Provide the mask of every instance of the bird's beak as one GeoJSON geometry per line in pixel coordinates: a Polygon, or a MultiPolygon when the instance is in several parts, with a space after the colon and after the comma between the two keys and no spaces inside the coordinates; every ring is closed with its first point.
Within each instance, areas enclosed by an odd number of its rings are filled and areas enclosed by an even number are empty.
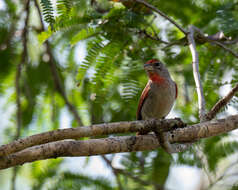
{"type": "Polygon", "coordinates": [[[151,64],[144,64],[144,69],[147,71],[153,71],[154,69],[153,65],[151,64]]]}

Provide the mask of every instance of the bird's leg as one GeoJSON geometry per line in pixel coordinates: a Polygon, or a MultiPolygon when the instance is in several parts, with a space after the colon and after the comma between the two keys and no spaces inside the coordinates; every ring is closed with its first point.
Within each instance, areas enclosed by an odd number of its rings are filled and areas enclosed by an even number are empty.
{"type": "Polygon", "coordinates": [[[168,139],[168,133],[166,132],[161,132],[155,131],[156,136],[160,144],[160,145],[167,153],[172,154],[172,153],[176,153],[176,152],[173,147],[170,143],[168,139]]]}
{"type": "MultiPolygon", "coordinates": [[[[157,130],[155,131],[154,132],[159,142],[161,147],[168,153],[170,154],[175,153],[181,152],[184,151],[190,147],[191,147],[192,143],[176,144],[171,144],[169,141],[169,136],[168,138],[169,133],[167,132],[161,132],[157,130]]],[[[164,118],[165,117],[161,118],[164,119],[164,118]]]]}
{"type": "Polygon", "coordinates": [[[191,147],[192,143],[176,144],[171,144],[168,139],[169,139],[168,137],[168,133],[166,132],[159,132],[159,134],[156,130],[155,133],[159,142],[161,146],[166,152],[170,154],[175,153],[181,152],[186,150],[191,147]]]}

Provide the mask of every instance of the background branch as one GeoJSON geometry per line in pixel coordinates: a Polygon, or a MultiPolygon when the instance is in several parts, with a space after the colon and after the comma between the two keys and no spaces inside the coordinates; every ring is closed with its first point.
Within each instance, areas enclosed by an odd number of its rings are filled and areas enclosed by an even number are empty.
{"type": "Polygon", "coordinates": [[[225,46],[225,44],[232,44],[237,42],[237,40],[233,40],[233,41],[228,40],[225,36],[223,32],[219,32],[213,35],[207,36],[198,28],[194,26],[193,25],[193,30],[195,31],[197,35],[196,36],[197,39],[199,39],[199,41],[208,42],[212,44],[214,44],[222,48],[226,51],[227,51],[233,55],[233,56],[238,58],[238,54],[236,53],[231,49],[225,46]],[[222,40],[223,40],[225,39],[227,40],[223,42],[222,40]]]}
{"type": "Polygon", "coordinates": [[[180,31],[184,33],[184,35],[187,35],[187,31],[180,26],[179,24],[169,17],[164,13],[152,5],[142,0],[134,0],[137,2],[142,4],[148,8],[159,14],[159,15],[163,17],[177,27],[180,31]]]}
{"type": "MultiPolygon", "coordinates": [[[[157,190],[163,190],[164,188],[160,185],[156,183],[152,183],[148,181],[143,180],[140,178],[136,176],[129,172],[122,169],[116,168],[112,165],[112,161],[111,161],[104,155],[102,155],[102,157],[110,168],[111,168],[113,172],[117,179],[119,179],[119,174],[125,175],[126,176],[132,179],[136,182],[139,183],[144,186],[150,186],[150,185],[155,187],[156,189],[157,190]]],[[[119,186],[121,190],[122,188],[121,184],[120,183],[119,186]]]]}
{"type": "Polygon", "coordinates": [[[227,47],[222,43],[217,41],[213,41],[213,43],[222,48],[230,53],[235,57],[238,58],[238,54],[236,53],[231,49],[227,47]]]}
{"type": "Polygon", "coordinates": [[[228,104],[228,103],[232,98],[238,91],[238,82],[233,89],[232,87],[232,90],[224,97],[217,102],[213,107],[206,115],[205,118],[206,116],[206,120],[210,120],[214,118],[219,111],[225,106],[228,104]]]}
{"type": "Polygon", "coordinates": [[[204,120],[205,112],[205,100],[204,96],[203,89],[201,82],[199,70],[199,59],[198,54],[196,50],[196,45],[194,39],[194,28],[195,27],[191,26],[189,28],[189,34],[187,35],[188,43],[189,41],[189,46],[192,56],[193,74],[196,86],[196,90],[198,95],[198,101],[199,113],[200,121],[202,121],[204,120]]]}
{"type": "MultiPolygon", "coordinates": [[[[60,78],[56,64],[49,41],[47,39],[46,42],[45,42],[47,54],[48,54],[50,59],[49,62],[50,68],[52,75],[53,79],[56,89],[62,97],[69,110],[73,115],[75,119],[81,127],[83,124],[79,115],[75,107],[69,100],[67,96],[64,88],[60,78]]],[[[35,5],[37,9],[38,14],[40,18],[41,26],[41,30],[43,31],[45,30],[44,27],[43,19],[41,13],[40,8],[38,4],[37,0],[34,0],[35,5]]]]}
{"type": "MultiPolygon", "coordinates": [[[[20,137],[20,133],[22,126],[22,117],[21,98],[21,89],[20,85],[22,68],[26,61],[27,57],[27,42],[28,30],[28,26],[30,11],[30,0],[27,0],[25,5],[24,10],[26,13],[26,18],[25,18],[23,30],[22,35],[22,42],[23,50],[21,55],[21,59],[18,65],[17,66],[15,80],[16,101],[16,108],[17,106],[16,113],[16,133],[14,139],[18,139],[20,137]]],[[[14,190],[16,189],[16,180],[18,168],[16,166],[13,170],[11,185],[11,189],[14,190]]]]}
{"type": "Polygon", "coordinates": [[[119,190],[123,190],[124,188],[122,186],[120,179],[119,172],[115,170],[117,169],[113,167],[112,164],[112,160],[110,160],[104,155],[101,156],[102,158],[111,169],[116,179],[118,186],[119,190]]]}

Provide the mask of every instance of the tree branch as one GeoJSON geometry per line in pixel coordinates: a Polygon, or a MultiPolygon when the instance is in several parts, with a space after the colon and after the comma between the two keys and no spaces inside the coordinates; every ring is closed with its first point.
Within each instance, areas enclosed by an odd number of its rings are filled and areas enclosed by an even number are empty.
{"type": "MultiPolygon", "coordinates": [[[[78,141],[74,140],[66,140],[54,142],[49,143],[24,149],[24,150],[5,156],[0,157],[0,169],[3,169],[18,165],[21,165],[28,162],[32,162],[38,160],[61,157],[87,156],[98,155],[122,152],[142,151],[149,150],[154,150],[160,146],[157,137],[150,134],[148,135],[128,136],[114,137],[102,139],[94,139],[78,141]]],[[[167,133],[168,139],[170,143],[177,143],[192,142],[202,138],[218,135],[238,128],[238,115],[234,115],[226,118],[214,121],[210,121],[197,124],[187,127],[183,128],[179,128],[167,133]]],[[[141,124],[145,123],[149,124],[149,121],[135,121],[142,126],[141,124]]],[[[108,130],[110,130],[111,124],[104,124],[108,126],[108,130]]],[[[127,127],[129,128],[133,126],[129,124],[135,122],[128,122],[129,126],[127,127]]],[[[114,123],[115,126],[120,125],[120,123],[114,123]]],[[[152,122],[148,127],[154,123],[152,122]]]]}
{"type": "Polygon", "coordinates": [[[231,49],[225,46],[225,44],[232,44],[237,42],[237,39],[232,41],[228,40],[227,41],[227,36],[226,38],[223,32],[219,32],[213,35],[207,36],[198,28],[194,26],[193,27],[194,31],[197,33],[196,38],[196,39],[200,39],[198,40],[205,42],[203,43],[208,42],[210,42],[208,43],[214,44],[222,48],[226,51],[227,51],[233,55],[234,57],[238,58],[238,54],[236,53],[231,49]],[[223,40],[226,39],[226,41],[222,42],[222,40],[223,40]]]}
{"type": "MultiPolygon", "coordinates": [[[[21,98],[21,89],[20,85],[22,68],[26,61],[27,57],[27,45],[28,27],[30,11],[30,0],[27,0],[23,11],[27,12],[26,13],[26,18],[25,18],[23,30],[22,35],[22,43],[23,49],[20,62],[17,66],[16,74],[15,78],[15,82],[16,100],[16,107],[17,105],[16,114],[16,133],[14,139],[18,139],[20,136],[20,134],[22,126],[22,117],[21,98]]],[[[13,171],[11,183],[11,189],[14,190],[16,189],[16,181],[18,169],[16,166],[13,171]]],[[[13,28],[15,28],[14,25],[13,28]]]]}
{"type": "Polygon", "coordinates": [[[102,158],[111,169],[116,179],[118,186],[119,190],[123,190],[124,188],[122,186],[120,179],[119,172],[115,170],[117,169],[112,166],[112,161],[108,159],[105,155],[100,156],[102,157],[102,158]]]}
{"type": "Polygon", "coordinates": [[[189,28],[190,33],[187,35],[188,43],[189,41],[189,46],[192,56],[193,74],[196,86],[196,88],[198,96],[198,101],[199,113],[200,121],[202,121],[204,120],[205,112],[205,100],[203,92],[203,88],[201,82],[199,71],[199,59],[198,54],[196,50],[196,45],[194,39],[194,28],[195,27],[191,26],[189,28]]]}
{"type": "Polygon", "coordinates": [[[146,30],[141,30],[137,32],[140,34],[142,34],[146,37],[152,40],[157,41],[164,44],[168,44],[170,43],[161,39],[157,36],[153,36],[149,34],[146,30]]]}
{"type": "Polygon", "coordinates": [[[29,12],[29,8],[30,0],[29,0],[26,2],[25,9],[26,13],[26,17],[24,22],[24,26],[22,34],[22,41],[23,49],[20,62],[17,66],[17,68],[15,80],[16,101],[17,109],[17,119],[16,117],[17,125],[17,130],[16,134],[15,139],[18,139],[20,135],[20,131],[22,123],[21,118],[21,104],[20,99],[21,95],[20,82],[22,67],[25,64],[27,56],[27,38],[28,30],[29,12]]]}
{"type": "Polygon", "coordinates": [[[187,35],[188,32],[179,25],[179,24],[169,17],[164,13],[152,5],[148,3],[143,0],[134,0],[137,2],[142,4],[148,8],[159,14],[159,15],[163,17],[174,25],[183,33],[185,34],[183,35],[187,35]]]}
{"type": "MultiPolygon", "coordinates": [[[[69,110],[73,115],[75,119],[81,127],[81,125],[83,125],[80,117],[75,107],[69,100],[66,94],[63,86],[59,75],[58,72],[54,57],[52,52],[50,44],[48,40],[46,40],[45,45],[46,43],[46,48],[47,54],[48,54],[50,59],[49,62],[50,67],[53,79],[56,89],[62,97],[69,110]]],[[[35,5],[37,9],[37,11],[39,15],[41,23],[41,30],[44,31],[44,25],[42,17],[38,3],[36,0],[34,0],[35,5]]]]}
{"type": "Polygon", "coordinates": [[[83,127],[60,129],[31,136],[21,139],[19,139],[8,144],[0,146],[0,156],[5,156],[12,153],[17,152],[29,147],[33,146],[61,140],[68,139],[78,139],[82,137],[88,137],[105,135],[121,133],[131,133],[141,131],[143,131],[143,133],[147,133],[156,129],[163,131],[168,131],[176,127],[183,127],[186,125],[179,119],[168,119],[164,120],[149,120],[143,121],[121,122],[109,123],[99,124],[83,127]]]}
{"type": "Polygon", "coordinates": [[[66,94],[60,78],[58,72],[56,65],[51,49],[50,45],[48,41],[46,41],[47,53],[49,55],[50,59],[49,63],[52,74],[53,79],[57,90],[62,97],[69,110],[73,115],[76,120],[80,126],[83,125],[80,117],[75,107],[69,100],[66,94]]]}
{"type": "Polygon", "coordinates": [[[217,41],[213,41],[213,43],[222,48],[230,53],[235,57],[238,58],[238,54],[236,53],[231,49],[227,47],[222,43],[217,41]]]}
{"type": "Polygon", "coordinates": [[[238,82],[233,89],[224,97],[217,102],[209,112],[209,114],[208,112],[205,116],[206,120],[210,120],[214,118],[216,114],[220,111],[220,109],[227,105],[228,103],[232,98],[238,91],[238,82]]]}
{"type": "Polygon", "coordinates": [[[128,177],[132,179],[136,182],[139,183],[144,186],[152,186],[156,187],[156,190],[164,190],[163,186],[160,185],[156,183],[151,182],[144,180],[143,180],[139,177],[136,176],[125,170],[117,168],[114,168],[116,172],[117,172],[128,177]]]}
{"type": "MultiPolygon", "coordinates": [[[[112,161],[110,161],[104,154],[102,157],[104,160],[112,170],[114,174],[117,178],[119,177],[118,174],[121,174],[126,176],[132,179],[136,182],[139,183],[144,186],[149,186],[151,185],[156,187],[156,189],[161,190],[164,188],[161,185],[147,181],[143,180],[140,178],[134,175],[129,172],[122,169],[116,168],[112,166],[112,161]]],[[[121,185],[119,185],[120,189],[122,188],[121,185]]]]}

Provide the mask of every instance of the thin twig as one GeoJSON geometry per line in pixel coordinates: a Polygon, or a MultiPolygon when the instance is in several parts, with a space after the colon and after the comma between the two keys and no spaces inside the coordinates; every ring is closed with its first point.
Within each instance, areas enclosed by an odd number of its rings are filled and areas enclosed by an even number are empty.
{"type": "MultiPolygon", "coordinates": [[[[16,100],[17,111],[16,118],[16,128],[17,126],[16,133],[14,139],[16,140],[20,137],[20,133],[22,126],[22,118],[21,99],[20,101],[21,95],[21,91],[20,84],[22,68],[26,61],[27,57],[27,43],[28,27],[30,11],[30,0],[27,0],[24,10],[26,13],[26,17],[24,22],[24,26],[22,34],[22,39],[23,49],[20,62],[17,66],[17,69],[15,78],[15,82],[16,100]]],[[[14,190],[16,189],[16,181],[18,168],[16,166],[13,171],[12,178],[12,184],[11,189],[14,190]]]]}
{"type": "Polygon", "coordinates": [[[119,189],[119,190],[123,190],[124,188],[122,186],[120,179],[119,172],[115,171],[117,170],[112,166],[112,161],[108,159],[105,155],[100,156],[102,157],[102,158],[107,164],[111,169],[116,179],[119,189]]]}
{"type": "Polygon", "coordinates": [[[227,174],[229,170],[233,169],[235,166],[236,165],[238,164],[238,160],[235,161],[228,166],[227,166],[222,175],[219,176],[221,177],[219,177],[214,181],[211,183],[210,184],[208,187],[208,189],[210,189],[216,184],[220,181],[227,177],[229,177],[235,174],[237,173],[234,173],[229,175],[227,174]]]}
{"type": "Polygon", "coordinates": [[[238,54],[236,53],[231,49],[225,46],[225,44],[229,44],[236,43],[237,40],[231,41],[227,40],[223,42],[222,41],[223,39],[227,39],[227,36],[226,38],[223,32],[218,32],[218,33],[213,35],[207,36],[198,28],[194,26],[193,27],[194,31],[198,34],[196,37],[197,38],[199,38],[205,42],[210,42],[208,43],[214,44],[222,48],[230,53],[237,58],[238,58],[238,54]]]}
{"type": "Polygon", "coordinates": [[[161,39],[157,36],[153,36],[149,34],[148,34],[146,30],[141,30],[140,29],[139,34],[143,34],[144,35],[148,38],[152,39],[152,40],[160,42],[161,43],[168,44],[170,43],[161,39]]]}
{"type": "Polygon", "coordinates": [[[210,184],[212,181],[212,177],[213,177],[211,173],[209,171],[209,166],[207,158],[202,149],[201,145],[197,144],[199,145],[195,145],[194,152],[195,156],[197,156],[197,158],[201,161],[203,170],[206,175],[209,182],[210,184]]]}
{"type": "Polygon", "coordinates": [[[20,82],[22,67],[25,64],[27,56],[27,38],[28,30],[29,12],[29,8],[30,0],[28,0],[26,4],[25,10],[27,14],[26,15],[24,26],[22,34],[22,39],[23,49],[20,62],[17,66],[17,70],[15,80],[16,99],[17,111],[17,119],[16,117],[17,123],[17,131],[15,137],[15,139],[18,139],[20,135],[20,131],[22,123],[21,118],[21,104],[20,99],[21,95],[20,82]]]}
{"type": "MultiPolygon", "coordinates": [[[[48,54],[50,59],[49,62],[50,67],[55,86],[57,90],[62,97],[64,99],[65,103],[70,111],[71,112],[78,123],[79,125],[83,125],[80,117],[75,107],[69,100],[65,92],[65,90],[62,84],[58,71],[56,64],[51,48],[50,44],[48,40],[46,40],[45,45],[46,43],[46,48],[47,54],[48,54]]],[[[44,25],[42,17],[38,3],[36,0],[34,0],[35,4],[36,7],[40,18],[41,24],[41,28],[43,32],[44,30],[44,25]]]]}
{"type": "Polygon", "coordinates": [[[182,32],[185,34],[183,35],[187,35],[188,32],[179,25],[179,24],[169,17],[164,13],[152,5],[142,0],[134,0],[137,2],[142,4],[152,10],[160,15],[173,24],[182,32]]]}
{"type": "Polygon", "coordinates": [[[83,125],[83,124],[79,115],[75,107],[69,100],[66,94],[65,90],[63,86],[60,78],[58,72],[54,58],[50,45],[48,41],[46,41],[47,52],[50,58],[49,62],[51,71],[52,72],[52,76],[54,80],[55,85],[57,90],[60,94],[64,100],[68,108],[73,115],[76,120],[80,126],[83,125]]]}
{"type": "Polygon", "coordinates": [[[227,47],[222,43],[217,41],[213,41],[213,43],[227,51],[237,58],[238,58],[238,54],[233,51],[233,50],[227,47]]]}
{"type": "Polygon", "coordinates": [[[16,180],[19,167],[17,166],[16,165],[13,169],[11,181],[11,190],[15,190],[16,188],[16,180]]]}
{"type": "Polygon", "coordinates": [[[228,104],[228,103],[232,98],[238,91],[238,82],[233,89],[232,87],[232,90],[224,97],[217,102],[213,107],[205,116],[206,120],[210,120],[214,118],[217,113],[225,106],[228,104]]]}
{"type": "Polygon", "coordinates": [[[117,168],[113,167],[111,161],[107,158],[106,157],[104,154],[102,157],[105,161],[115,174],[116,175],[121,174],[126,176],[134,180],[135,182],[139,183],[144,186],[148,186],[152,185],[153,186],[157,186],[155,187],[159,190],[163,190],[164,189],[161,185],[147,181],[143,180],[140,178],[134,175],[129,172],[122,169],[117,168]]]}
{"type": "Polygon", "coordinates": [[[156,187],[156,189],[160,190],[164,190],[164,189],[161,185],[151,182],[143,180],[140,178],[136,176],[125,170],[121,169],[115,168],[116,172],[120,173],[126,176],[131,178],[132,179],[136,182],[139,183],[144,186],[151,186],[151,185],[156,187]]]}
{"type": "Polygon", "coordinates": [[[198,54],[196,50],[196,45],[194,39],[194,28],[195,27],[191,26],[189,28],[189,33],[187,36],[189,44],[189,46],[192,56],[193,74],[196,86],[197,94],[198,94],[198,98],[199,116],[201,121],[205,120],[204,119],[205,113],[205,100],[203,92],[203,88],[201,82],[199,70],[199,59],[198,54]]]}
{"type": "Polygon", "coordinates": [[[222,42],[227,45],[234,44],[238,43],[238,39],[233,39],[235,40],[229,40],[222,42]]]}

